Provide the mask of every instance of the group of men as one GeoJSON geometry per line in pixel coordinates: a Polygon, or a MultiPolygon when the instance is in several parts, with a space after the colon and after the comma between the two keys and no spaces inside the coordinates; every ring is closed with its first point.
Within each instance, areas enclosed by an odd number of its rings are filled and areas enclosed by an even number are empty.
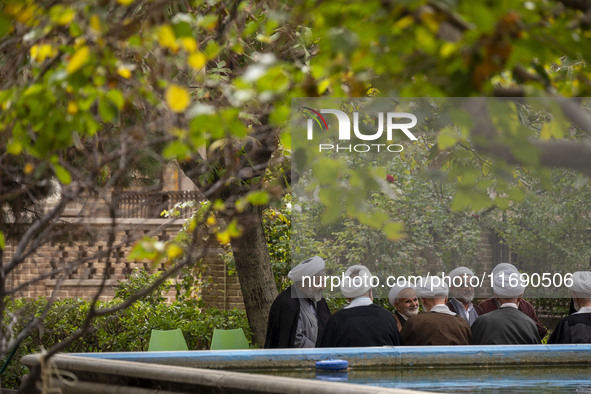
{"type": "MultiPolygon", "coordinates": [[[[288,275],[294,284],[281,293],[274,302],[270,310],[265,348],[353,347],[370,346],[464,345],[539,344],[548,332],[539,321],[531,304],[522,298],[525,288],[516,267],[506,263],[499,264],[493,269],[492,276],[493,297],[481,302],[477,305],[473,304],[474,292],[470,279],[474,274],[468,267],[459,267],[448,273],[454,285],[450,288],[437,277],[425,277],[413,284],[392,287],[389,293],[389,300],[394,308],[393,313],[378,305],[373,303],[373,288],[370,271],[363,265],[350,266],[344,274],[340,289],[349,304],[332,315],[322,295],[324,289],[322,280],[312,280],[325,277],[325,261],[316,255],[293,268],[288,275]],[[424,311],[419,314],[419,299],[424,311]]],[[[573,274],[570,290],[576,312],[562,319],[550,337],[547,343],[591,343],[591,271],[578,271],[573,274]]]]}

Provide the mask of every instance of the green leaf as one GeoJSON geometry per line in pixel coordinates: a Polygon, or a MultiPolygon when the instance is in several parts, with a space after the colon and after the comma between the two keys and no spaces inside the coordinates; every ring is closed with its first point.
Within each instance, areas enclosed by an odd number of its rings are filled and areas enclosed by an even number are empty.
{"type": "Polygon", "coordinates": [[[115,116],[116,115],[115,110],[111,104],[102,97],[99,99],[98,106],[98,110],[101,117],[105,123],[107,123],[112,122],[115,116]]]}
{"type": "Polygon", "coordinates": [[[149,260],[153,263],[156,263],[162,259],[164,251],[164,244],[161,242],[149,237],[145,237],[137,243],[133,248],[129,254],[127,259],[134,260],[149,260]]]}
{"type": "Polygon", "coordinates": [[[233,219],[228,225],[226,231],[229,233],[230,237],[234,238],[239,237],[242,233],[242,229],[238,224],[236,219],[233,219]]]}
{"type": "Polygon", "coordinates": [[[523,201],[525,197],[525,192],[522,188],[518,187],[513,187],[515,188],[510,189],[508,193],[509,198],[514,201],[519,202],[523,201]]]}
{"type": "Polygon", "coordinates": [[[288,106],[282,105],[283,106],[279,106],[270,114],[269,119],[270,124],[275,125],[280,125],[286,123],[289,119],[290,114],[290,110],[288,106]]]}
{"type": "Polygon", "coordinates": [[[389,222],[384,225],[382,230],[388,239],[395,241],[399,240],[405,237],[404,230],[404,222],[389,222]]]}
{"type": "Polygon", "coordinates": [[[69,25],[70,35],[73,37],[78,37],[83,34],[83,32],[80,26],[75,22],[74,22],[69,25]]]}
{"type": "Polygon", "coordinates": [[[6,152],[15,156],[20,154],[23,150],[23,146],[21,142],[17,140],[10,140],[7,144],[6,148],[6,152]]]}
{"type": "Polygon", "coordinates": [[[184,143],[178,140],[176,140],[169,143],[164,150],[162,154],[165,159],[175,159],[184,160],[190,158],[191,154],[189,147],[184,143]]]}
{"type": "Polygon", "coordinates": [[[220,52],[221,50],[220,46],[212,40],[213,41],[209,41],[209,42],[205,49],[205,53],[209,59],[215,58],[220,52]]]}
{"type": "Polygon", "coordinates": [[[217,211],[221,211],[225,210],[225,205],[224,201],[220,199],[216,199],[213,206],[213,209],[217,211]]]}
{"type": "Polygon", "coordinates": [[[23,97],[28,97],[37,94],[41,92],[45,89],[43,85],[39,84],[34,84],[30,86],[23,92],[23,97]]]}
{"type": "Polygon", "coordinates": [[[247,197],[247,201],[253,205],[263,205],[268,204],[270,199],[269,194],[265,191],[256,191],[258,192],[249,193],[247,197]]]}
{"type": "Polygon", "coordinates": [[[106,97],[120,110],[122,109],[125,103],[125,100],[123,95],[119,90],[115,89],[112,89],[107,92],[106,97]]]}
{"type": "Polygon", "coordinates": [[[0,250],[4,250],[5,246],[5,239],[4,235],[2,231],[0,231],[0,250]]]}
{"type": "Polygon", "coordinates": [[[291,150],[292,146],[291,144],[292,142],[291,137],[291,133],[290,133],[285,132],[280,135],[280,140],[283,147],[288,150],[291,150]]]}
{"type": "Polygon", "coordinates": [[[460,190],[458,190],[454,196],[452,200],[451,207],[452,210],[457,212],[462,210],[468,207],[470,203],[470,196],[466,193],[460,190]]]}
{"type": "Polygon", "coordinates": [[[451,128],[444,128],[438,133],[437,138],[437,145],[440,150],[444,150],[455,145],[458,140],[457,136],[451,128]]]}
{"type": "Polygon", "coordinates": [[[509,147],[514,156],[520,161],[525,164],[534,165],[538,165],[540,161],[539,152],[537,148],[532,144],[527,141],[511,141],[509,147]]]}
{"type": "Polygon", "coordinates": [[[335,182],[340,179],[342,174],[342,170],[344,166],[343,162],[328,158],[324,157],[319,159],[317,163],[313,168],[314,174],[315,176],[321,184],[331,184],[335,182]]]}
{"type": "Polygon", "coordinates": [[[189,23],[185,21],[180,21],[182,22],[174,23],[173,25],[173,29],[177,37],[193,37],[193,33],[191,27],[189,23]]]}
{"type": "Polygon", "coordinates": [[[510,199],[503,197],[497,197],[495,200],[495,205],[499,208],[503,210],[505,210],[509,208],[510,199]]]}
{"type": "Polygon", "coordinates": [[[322,224],[328,224],[333,223],[340,217],[341,211],[340,207],[341,197],[341,191],[336,189],[330,188],[324,188],[320,190],[318,195],[320,200],[323,204],[325,206],[325,210],[321,216],[321,220],[322,224]]]}
{"type": "Polygon", "coordinates": [[[53,167],[54,171],[58,179],[62,184],[67,185],[71,183],[71,174],[65,168],[60,165],[54,162],[53,167]]]}

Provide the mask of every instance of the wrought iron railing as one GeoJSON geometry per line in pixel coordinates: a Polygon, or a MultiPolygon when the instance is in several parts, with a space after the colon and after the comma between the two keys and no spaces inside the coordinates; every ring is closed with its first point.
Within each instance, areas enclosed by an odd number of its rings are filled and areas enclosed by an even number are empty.
{"type": "MultiPolygon", "coordinates": [[[[201,200],[202,197],[198,191],[160,191],[156,192],[134,191],[127,191],[123,192],[113,192],[113,202],[116,204],[118,217],[125,218],[162,218],[161,213],[165,210],[170,210],[178,203],[201,200]]],[[[180,210],[180,218],[186,218],[190,217],[192,213],[192,209],[188,207],[180,210]]]]}

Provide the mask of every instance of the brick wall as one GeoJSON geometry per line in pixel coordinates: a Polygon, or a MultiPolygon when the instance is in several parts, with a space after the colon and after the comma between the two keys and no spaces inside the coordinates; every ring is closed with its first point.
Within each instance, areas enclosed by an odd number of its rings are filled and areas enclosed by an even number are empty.
{"type": "MultiPolygon", "coordinates": [[[[47,277],[24,287],[17,292],[16,297],[36,298],[40,296],[49,297],[55,289],[57,298],[91,298],[98,288],[104,275],[107,275],[106,288],[99,299],[108,300],[113,298],[115,287],[119,281],[128,278],[135,268],[143,267],[149,269],[148,264],[129,260],[127,256],[135,240],[145,235],[152,234],[164,224],[169,223],[165,230],[158,231],[158,238],[164,242],[175,236],[182,226],[183,220],[171,222],[164,219],[119,219],[115,234],[115,248],[110,252],[111,268],[106,273],[107,239],[110,228],[110,220],[97,218],[73,219],[64,218],[66,222],[62,226],[64,233],[59,239],[41,246],[14,271],[7,277],[8,289],[13,289],[25,283],[48,273],[53,269],[63,268],[74,262],[77,264],[75,269],[47,277]]],[[[221,309],[244,308],[239,281],[236,273],[229,273],[226,264],[218,258],[215,244],[202,246],[211,251],[205,259],[203,280],[200,294],[206,306],[211,306],[221,309]]],[[[501,260],[511,262],[511,257],[493,234],[485,231],[481,237],[481,251],[477,260],[471,267],[477,275],[490,271],[501,260]]],[[[479,299],[491,296],[489,280],[476,294],[479,299]]],[[[9,243],[4,252],[4,261],[8,262],[12,257],[15,245],[9,243]]],[[[169,301],[174,300],[175,290],[173,285],[167,296],[169,301]]],[[[161,265],[154,270],[163,270],[165,266],[161,265]]]]}
{"type": "MultiPolygon", "coordinates": [[[[58,298],[79,298],[90,299],[95,293],[106,275],[106,287],[99,299],[108,300],[113,298],[115,287],[119,281],[128,278],[135,268],[143,267],[149,269],[149,264],[130,260],[126,257],[135,241],[145,235],[157,234],[158,239],[164,242],[172,238],[181,228],[183,220],[171,221],[160,219],[119,219],[115,232],[115,248],[108,254],[108,236],[111,231],[110,219],[64,218],[63,222],[53,231],[57,236],[53,240],[41,245],[14,270],[7,276],[7,290],[20,288],[14,297],[36,298],[40,296],[49,297],[54,291],[58,298]],[[53,269],[63,271],[49,275],[53,269]],[[42,278],[34,283],[25,284],[37,278],[42,278]],[[107,273],[107,258],[111,260],[107,273]]],[[[201,295],[206,305],[221,308],[243,308],[241,293],[236,275],[228,275],[224,263],[218,259],[215,248],[203,245],[210,253],[205,258],[206,265],[205,277],[210,277],[202,288],[201,295]]],[[[9,242],[4,252],[4,261],[6,265],[12,258],[17,245],[9,242]]],[[[167,295],[169,300],[174,299],[175,291],[173,286],[167,295]]],[[[162,263],[153,270],[164,270],[162,263]]]]}

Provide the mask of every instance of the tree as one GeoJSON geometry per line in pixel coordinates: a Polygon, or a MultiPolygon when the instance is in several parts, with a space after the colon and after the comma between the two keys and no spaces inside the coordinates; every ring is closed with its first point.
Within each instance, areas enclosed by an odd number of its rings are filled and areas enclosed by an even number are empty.
{"type": "MultiPolygon", "coordinates": [[[[1,157],[3,223],[0,244],[4,244],[14,217],[24,224],[17,256],[1,257],[0,300],[6,295],[5,277],[50,234],[62,209],[83,192],[94,191],[110,204],[109,191],[149,161],[176,160],[211,202],[211,209],[226,219],[216,235],[222,243],[231,242],[256,342],[262,343],[268,307],[276,293],[261,226],[261,207],[283,195],[289,176],[289,100],[293,97],[363,97],[518,96],[589,96],[589,4],[564,0],[541,3],[508,0],[494,3],[419,1],[401,4],[378,1],[330,2],[295,1],[288,4],[271,1],[258,2],[142,1],[119,0],[95,2],[66,2],[6,1],[2,9],[0,27],[0,97],[3,153],[1,157]],[[27,219],[22,209],[48,191],[50,176],[58,181],[62,199],[50,213],[27,219]]],[[[499,111],[475,100],[462,109],[476,122],[436,130],[427,160],[441,177],[454,181],[454,210],[502,208],[525,197],[521,186],[504,178],[518,163],[544,180],[547,165],[589,173],[589,126],[587,104],[559,100],[566,123],[541,122],[551,126],[536,131],[525,122],[513,132],[498,127],[499,111]],[[473,174],[475,166],[491,174],[487,180],[473,174]],[[495,190],[494,198],[484,191],[495,190]]],[[[334,216],[335,201],[356,201],[356,188],[338,186],[332,179],[322,194],[325,215],[334,216]]],[[[356,171],[362,184],[380,184],[386,173],[356,171]]],[[[378,227],[394,238],[401,232],[399,222],[380,220],[378,227]]],[[[147,241],[139,245],[158,262],[160,244],[147,241]]],[[[370,211],[361,205],[349,214],[361,224],[370,211]]],[[[189,262],[196,252],[186,248],[181,260],[189,262]]],[[[339,161],[325,160],[323,164],[338,171],[339,161]]]]}
{"type": "MultiPolygon", "coordinates": [[[[12,186],[9,193],[2,193],[7,201],[22,201],[21,195],[33,196],[35,182],[46,187],[48,177],[54,175],[65,187],[62,194],[66,199],[46,222],[51,223],[67,203],[83,192],[95,191],[110,203],[109,188],[124,185],[129,175],[146,169],[146,161],[179,160],[183,168],[225,218],[231,231],[221,232],[221,242],[232,242],[249,317],[258,343],[264,339],[267,311],[276,294],[262,227],[260,206],[266,204],[271,196],[281,197],[285,182],[282,176],[268,177],[266,168],[282,170],[283,154],[272,157],[272,166],[267,165],[280,142],[275,125],[285,119],[287,111],[281,108],[281,100],[290,83],[285,70],[290,67],[287,61],[302,52],[284,45],[292,31],[286,28],[270,38],[280,24],[284,9],[271,3],[260,3],[253,7],[246,3],[227,2],[214,5],[187,2],[168,7],[168,2],[113,2],[46,5],[32,2],[7,2],[1,17],[11,22],[2,33],[5,57],[1,98],[3,104],[2,123],[5,127],[6,174],[12,162],[17,162],[15,180],[3,178],[3,184],[12,186]],[[274,47],[281,47],[280,58],[271,54],[274,47]],[[278,12],[268,13],[272,6],[278,12]]],[[[19,262],[10,261],[4,272],[9,273],[19,262]]]]}
{"type": "MultiPolygon", "coordinates": [[[[166,160],[178,160],[212,202],[212,209],[225,215],[227,225],[216,234],[221,243],[232,242],[256,342],[263,343],[267,311],[276,293],[261,223],[261,206],[283,194],[284,176],[267,176],[272,168],[282,169],[283,155],[275,153],[279,142],[276,125],[285,120],[287,112],[279,100],[270,104],[277,94],[284,97],[290,81],[285,75],[287,61],[270,55],[278,39],[284,47],[281,55],[287,59],[301,52],[285,45],[286,37],[294,32],[288,29],[272,37],[284,16],[282,8],[271,3],[251,4],[230,2],[216,4],[118,1],[67,3],[63,2],[7,1],[1,11],[2,27],[0,31],[0,93],[3,154],[0,161],[2,180],[0,250],[9,242],[17,242],[14,255],[0,254],[0,311],[4,314],[4,298],[47,276],[67,274],[89,260],[106,259],[105,273],[109,271],[112,252],[135,243],[137,248],[129,258],[148,258],[153,265],[166,261],[167,269],[157,282],[113,308],[97,309],[95,305],[106,284],[106,273],[94,297],[82,329],[48,351],[47,358],[81,336],[94,318],[126,307],[203,254],[196,242],[209,234],[195,221],[188,224],[190,239],[188,244],[175,240],[164,243],[154,239],[129,239],[120,244],[115,238],[117,221],[116,202],[111,199],[111,190],[138,179],[141,172],[159,167],[166,160]],[[69,232],[60,226],[59,218],[68,203],[88,194],[95,194],[109,206],[111,221],[108,249],[47,272],[16,288],[7,288],[6,279],[41,245],[69,232]],[[59,195],[59,201],[47,212],[33,204],[42,202],[50,191],[59,195]],[[14,233],[15,223],[22,229],[14,233]]],[[[23,332],[13,333],[3,319],[1,357],[43,320],[44,314],[33,319],[23,332]]]]}

